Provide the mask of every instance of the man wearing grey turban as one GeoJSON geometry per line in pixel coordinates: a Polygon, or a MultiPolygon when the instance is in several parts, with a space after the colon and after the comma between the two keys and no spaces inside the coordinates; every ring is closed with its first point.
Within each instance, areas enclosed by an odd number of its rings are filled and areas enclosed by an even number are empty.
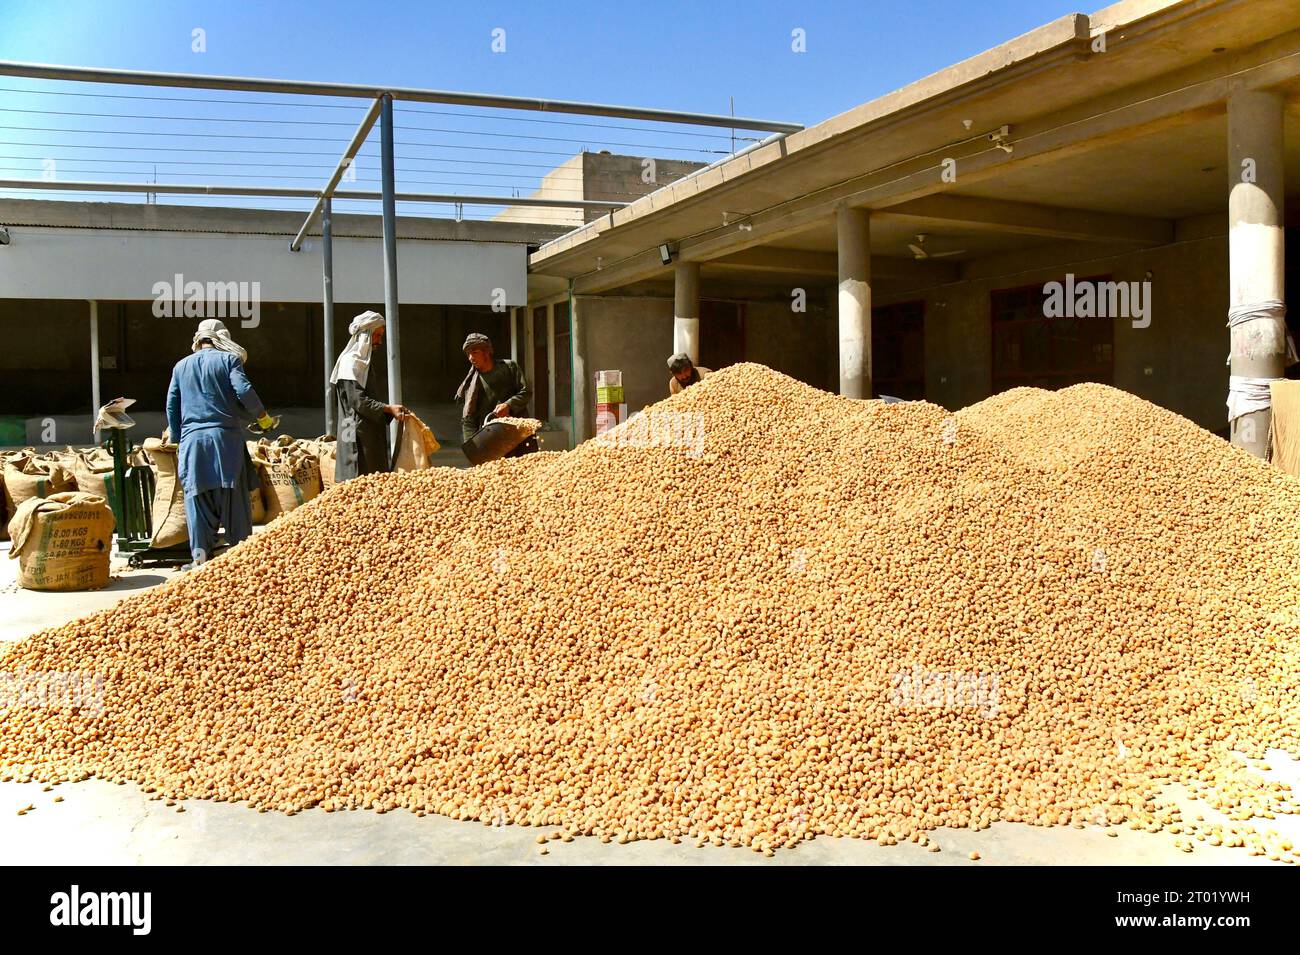
{"type": "Polygon", "coordinates": [[[340,483],[360,475],[390,470],[387,422],[408,414],[406,407],[385,404],[376,398],[368,382],[372,352],[384,342],[385,318],[377,312],[366,311],[356,316],[349,325],[349,342],[337,360],[330,377],[339,409],[339,429],[336,448],[335,480],[340,483]]]}
{"type": "Polygon", "coordinates": [[[531,393],[521,368],[515,361],[508,359],[495,359],[491,340],[481,333],[471,333],[462,346],[471,366],[454,399],[462,403],[462,437],[466,442],[478,431],[488,417],[521,416],[526,414],[531,393]]]}

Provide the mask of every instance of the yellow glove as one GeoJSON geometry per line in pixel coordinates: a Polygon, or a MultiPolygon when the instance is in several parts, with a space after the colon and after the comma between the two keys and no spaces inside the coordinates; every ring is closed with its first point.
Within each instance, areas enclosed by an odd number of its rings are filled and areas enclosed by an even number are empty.
{"type": "Polygon", "coordinates": [[[257,423],[263,431],[268,431],[272,429],[275,423],[273,418],[265,410],[262,415],[257,419],[257,423]]]}

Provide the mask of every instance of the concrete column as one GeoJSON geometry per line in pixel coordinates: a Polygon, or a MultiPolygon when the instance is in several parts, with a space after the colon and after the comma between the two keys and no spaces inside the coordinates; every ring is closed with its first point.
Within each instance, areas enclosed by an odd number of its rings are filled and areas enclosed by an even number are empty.
{"type": "Polygon", "coordinates": [[[98,441],[98,434],[95,425],[101,404],[100,361],[99,336],[98,303],[95,299],[89,301],[91,376],[92,404],[91,414],[92,439],[98,441]]]}
{"type": "Polygon", "coordinates": [[[871,366],[870,210],[845,207],[837,211],[836,219],[838,239],[838,309],[839,373],[840,393],[845,396],[860,399],[872,396],[871,366]]]}
{"type": "Polygon", "coordinates": [[[509,310],[510,332],[510,355],[511,359],[517,362],[519,361],[518,323],[518,308],[512,308],[509,310]]]}
{"type": "Polygon", "coordinates": [[[561,417],[561,410],[556,405],[556,367],[554,321],[554,303],[546,305],[546,340],[545,345],[547,357],[548,381],[543,384],[548,394],[548,406],[550,410],[550,418],[561,417]]]}
{"type": "Polygon", "coordinates": [[[525,376],[530,386],[533,396],[530,402],[529,415],[535,415],[537,408],[537,398],[539,384],[536,378],[536,372],[534,359],[535,353],[533,305],[530,305],[524,309],[523,335],[520,345],[523,349],[523,355],[521,361],[525,376]]]}
{"type": "MultiPolygon", "coordinates": [[[[1283,97],[1278,93],[1244,90],[1230,94],[1228,101],[1230,196],[1229,201],[1230,309],[1284,298],[1283,97]]],[[[1284,317],[1270,321],[1254,320],[1231,328],[1230,375],[1257,378],[1283,377],[1286,347],[1286,327],[1284,317]]],[[[1271,408],[1238,417],[1231,427],[1231,443],[1263,459],[1268,454],[1271,408]]]]}
{"type": "Polygon", "coordinates": [[[674,334],[673,353],[686,352],[695,364],[699,363],[700,270],[699,262],[678,262],[675,267],[674,312],[674,334]]]}
{"type": "Polygon", "coordinates": [[[594,435],[594,404],[593,397],[594,371],[588,363],[585,331],[580,300],[570,292],[570,330],[572,353],[572,377],[573,399],[572,442],[574,446],[594,435]]]}

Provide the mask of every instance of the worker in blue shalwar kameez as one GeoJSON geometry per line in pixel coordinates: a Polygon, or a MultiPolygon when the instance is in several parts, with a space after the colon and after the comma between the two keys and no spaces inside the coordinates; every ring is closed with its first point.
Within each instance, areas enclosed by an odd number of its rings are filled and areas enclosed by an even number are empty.
{"type": "Polygon", "coordinates": [[[245,374],[246,351],[232,340],[223,322],[211,319],[201,322],[192,343],[193,353],[175,364],[165,409],[172,440],[179,445],[177,462],[179,478],[183,486],[192,560],[185,570],[202,563],[212,556],[219,528],[225,527],[227,544],[234,546],[252,534],[250,495],[254,478],[241,427],[254,420],[265,432],[275,425],[245,374]]]}

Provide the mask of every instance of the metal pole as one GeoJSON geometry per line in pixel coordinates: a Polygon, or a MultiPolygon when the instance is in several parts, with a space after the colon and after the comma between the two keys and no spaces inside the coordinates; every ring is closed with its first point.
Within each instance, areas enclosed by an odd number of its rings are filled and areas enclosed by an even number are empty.
{"type": "Polygon", "coordinates": [[[336,434],[335,405],[332,385],[330,379],[334,359],[334,314],[332,240],[332,201],[326,197],[323,204],[322,217],[323,318],[324,370],[325,434],[336,434]]]}
{"type": "Polygon", "coordinates": [[[380,102],[377,98],[371,105],[340,159],[335,169],[300,230],[290,245],[290,251],[298,251],[305,235],[322,209],[322,204],[332,196],[335,189],[367,138],[377,118],[380,102]]]}
{"type": "Polygon", "coordinates": [[[704,114],[580,102],[460,92],[316,82],[91,68],[0,60],[0,75],[45,79],[198,89],[211,89],[323,96],[375,98],[383,94],[404,101],[602,116],[672,123],[781,132],[796,132],[804,128],[802,124],[714,114],[704,114]]]}
{"type": "Polygon", "coordinates": [[[99,349],[98,304],[96,300],[89,300],[90,312],[90,342],[92,407],[91,411],[92,421],[92,440],[97,441],[97,429],[95,425],[98,415],[98,410],[102,406],[101,393],[99,349]]]}
{"type": "MultiPolygon", "coordinates": [[[[388,372],[389,404],[402,405],[402,393],[396,227],[393,111],[393,97],[386,93],[381,98],[381,157],[382,211],[386,336],[388,372]]],[[[392,422],[392,439],[395,445],[397,423],[392,422]]]]}

